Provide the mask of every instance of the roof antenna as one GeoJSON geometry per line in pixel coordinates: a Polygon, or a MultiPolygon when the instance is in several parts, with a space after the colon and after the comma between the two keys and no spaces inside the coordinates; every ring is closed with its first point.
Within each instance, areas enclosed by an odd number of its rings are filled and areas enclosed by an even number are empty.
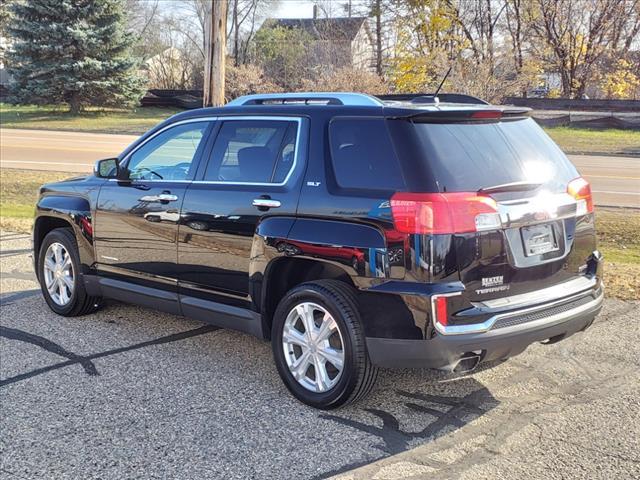
{"type": "Polygon", "coordinates": [[[448,77],[453,67],[454,66],[450,66],[444,77],[438,87],[434,94],[435,99],[436,98],[444,83],[448,77]]]}

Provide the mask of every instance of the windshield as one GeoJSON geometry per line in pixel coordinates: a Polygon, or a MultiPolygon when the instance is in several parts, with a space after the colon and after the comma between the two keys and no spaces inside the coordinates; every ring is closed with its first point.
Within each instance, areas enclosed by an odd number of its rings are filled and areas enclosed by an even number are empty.
{"type": "Polygon", "coordinates": [[[549,191],[564,191],[568,182],[579,176],[575,168],[560,149],[531,118],[487,123],[476,122],[443,124],[437,123],[414,123],[427,162],[441,192],[462,191],[476,191],[483,188],[516,182],[541,183],[549,191]]]}

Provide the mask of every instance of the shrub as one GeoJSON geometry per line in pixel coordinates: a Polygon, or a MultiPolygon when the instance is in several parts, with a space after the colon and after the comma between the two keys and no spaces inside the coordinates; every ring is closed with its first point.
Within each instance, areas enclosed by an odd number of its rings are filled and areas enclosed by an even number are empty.
{"type": "Polygon", "coordinates": [[[226,84],[225,93],[226,100],[230,100],[243,95],[258,93],[273,93],[283,91],[280,87],[267,78],[261,68],[255,65],[244,65],[234,66],[232,62],[228,61],[226,66],[225,81],[226,84]]]}
{"type": "Polygon", "coordinates": [[[334,91],[359,92],[371,94],[379,94],[388,93],[389,88],[382,78],[374,73],[348,67],[344,67],[336,70],[320,72],[315,78],[302,80],[302,91],[334,91]]]}

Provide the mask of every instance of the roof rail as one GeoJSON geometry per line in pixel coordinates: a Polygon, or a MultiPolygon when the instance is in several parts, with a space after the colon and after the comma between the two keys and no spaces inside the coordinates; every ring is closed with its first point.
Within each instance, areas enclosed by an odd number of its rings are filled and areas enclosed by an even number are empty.
{"type": "Polygon", "coordinates": [[[384,105],[380,99],[366,94],[359,93],[337,92],[301,92],[299,93],[253,94],[239,97],[227,103],[225,106],[260,105],[271,105],[278,104],[285,105],[289,104],[322,105],[368,106],[376,106],[380,107],[384,105]]]}
{"type": "MultiPolygon", "coordinates": [[[[420,93],[412,94],[394,94],[376,95],[377,98],[383,101],[408,101],[412,103],[437,103],[434,94],[420,93]]],[[[440,102],[470,104],[480,104],[487,105],[488,102],[470,95],[454,93],[438,93],[437,98],[440,102]]]]}

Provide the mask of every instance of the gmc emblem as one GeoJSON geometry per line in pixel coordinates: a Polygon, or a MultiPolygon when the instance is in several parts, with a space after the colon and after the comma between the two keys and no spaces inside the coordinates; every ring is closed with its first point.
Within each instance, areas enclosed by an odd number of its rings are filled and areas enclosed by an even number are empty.
{"type": "Polygon", "coordinates": [[[541,221],[546,220],[550,218],[550,216],[547,212],[541,211],[539,212],[534,213],[534,219],[537,221],[541,221]]]}

